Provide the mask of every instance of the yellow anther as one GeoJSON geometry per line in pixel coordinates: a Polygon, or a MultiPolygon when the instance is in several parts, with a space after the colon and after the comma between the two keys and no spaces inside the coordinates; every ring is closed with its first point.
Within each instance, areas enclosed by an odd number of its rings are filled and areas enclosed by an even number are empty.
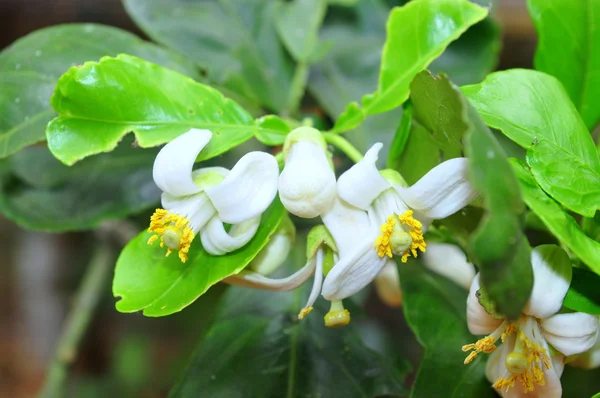
{"type": "Polygon", "coordinates": [[[413,210],[407,210],[404,214],[395,216],[389,216],[386,221],[381,227],[381,234],[376,240],[374,245],[379,257],[387,256],[391,258],[393,254],[401,255],[402,262],[406,262],[409,256],[417,257],[417,251],[426,252],[426,243],[424,240],[421,223],[413,217],[413,210]],[[401,226],[404,225],[408,227],[408,232],[401,226]],[[396,223],[398,219],[400,224],[396,223]]]}
{"type": "Polygon", "coordinates": [[[313,309],[313,308],[311,305],[310,307],[306,307],[302,309],[298,315],[298,319],[301,320],[309,314],[313,309]]]}
{"type": "Polygon", "coordinates": [[[422,228],[422,224],[418,220],[414,219],[412,210],[407,210],[403,215],[399,215],[398,217],[401,223],[408,226],[410,229],[409,233],[412,239],[412,243],[408,249],[402,253],[402,262],[406,262],[409,255],[412,254],[413,257],[417,258],[417,249],[422,252],[426,252],[426,243],[423,236],[422,228]]]}
{"type": "Polygon", "coordinates": [[[156,209],[150,220],[150,225],[147,231],[155,234],[150,237],[147,243],[151,245],[160,238],[160,247],[167,247],[166,256],[169,256],[173,250],[179,250],[178,256],[182,262],[186,262],[189,249],[194,236],[189,220],[185,217],[174,213],[171,213],[164,209],[156,209]]]}
{"type": "Polygon", "coordinates": [[[392,256],[392,248],[390,243],[390,239],[395,227],[396,223],[394,216],[389,216],[386,222],[382,225],[380,229],[382,234],[376,239],[375,246],[379,257],[386,255],[391,258],[392,256]]]}
{"type": "Polygon", "coordinates": [[[326,326],[332,328],[344,326],[348,325],[350,321],[350,314],[348,310],[344,309],[343,305],[341,300],[339,301],[332,301],[330,311],[326,314],[324,318],[326,326]]]}
{"type": "Polygon", "coordinates": [[[467,357],[464,362],[465,365],[471,362],[477,357],[479,353],[484,353],[488,354],[496,350],[495,342],[498,340],[490,335],[479,340],[475,343],[464,345],[462,347],[462,351],[465,352],[473,350],[467,357]]]}

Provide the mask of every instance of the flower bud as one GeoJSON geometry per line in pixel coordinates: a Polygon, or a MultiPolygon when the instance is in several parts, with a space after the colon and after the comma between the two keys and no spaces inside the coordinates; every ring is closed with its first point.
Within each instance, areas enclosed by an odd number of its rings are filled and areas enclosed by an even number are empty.
{"type": "Polygon", "coordinates": [[[393,261],[389,261],[375,279],[375,285],[376,291],[380,299],[387,305],[391,307],[399,307],[402,302],[402,295],[397,267],[393,261]]]}
{"type": "Polygon", "coordinates": [[[286,213],[277,231],[271,237],[268,243],[252,261],[249,265],[248,268],[264,276],[271,274],[283,264],[287,258],[295,239],[295,227],[288,215],[286,213]]]}
{"type": "Polygon", "coordinates": [[[285,166],[279,178],[279,196],[285,208],[291,213],[302,218],[312,218],[318,216],[331,207],[336,193],[336,179],[327,155],[326,144],[320,132],[312,127],[300,127],[291,132],[287,137],[284,147],[285,166]]]}

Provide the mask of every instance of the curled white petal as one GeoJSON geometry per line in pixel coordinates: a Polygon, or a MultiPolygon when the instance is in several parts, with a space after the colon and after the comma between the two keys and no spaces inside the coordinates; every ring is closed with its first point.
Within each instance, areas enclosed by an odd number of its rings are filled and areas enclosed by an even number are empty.
{"type": "Polygon", "coordinates": [[[380,273],[387,261],[388,257],[379,257],[374,246],[374,240],[365,240],[355,247],[353,252],[348,255],[342,255],[327,275],[323,283],[322,294],[325,299],[332,301],[342,300],[358,292],[372,281],[380,273]]]}
{"type": "MultiPolygon", "coordinates": [[[[323,222],[334,239],[338,249],[338,253],[341,258],[353,252],[360,243],[366,240],[372,240],[371,244],[373,245],[377,236],[376,231],[374,236],[368,214],[364,211],[358,209],[341,200],[336,196],[330,209],[321,216],[323,222]]],[[[380,228],[378,224],[376,228],[380,228]]]]}
{"type": "Polygon", "coordinates": [[[554,346],[558,351],[567,356],[582,353],[592,348],[596,342],[598,331],[598,317],[593,315],[577,312],[573,313],[558,314],[542,320],[541,325],[544,336],[548,342],[554,346]]]}
{"type": "Polygon", "coordinates": [[[477,291],[480,289],[479,274],[477,274],[474,278],[470,288],[469,294],[467,300],[467,319],[469,331],[473,334],[478,335],[486,335],[492,333],[503,321],[495,318],[485,311],[485,310],[480,304],[476,295],[477,291]]]}
{"type": "Polygon", "coordinates": [[[309,297],[305,306],[303,307],[306,309],[313,306],[314,303],[319,296],[322,287],[323,279],[324,252],[324,249],[321,247],[317,250],[315,262],[316,262],[316,267],[313,284],[309,297]]]}
{"type": "Polygon", "coordinates": [[[161,196],[161,200],[163,208],[169,211],[185,217],[190,221],[190,227],[195,234],[199,232],[216,213],[216,211],[208,198],[204,192],[200,192],[193,195],[182,197],[174,197],[165,192],[161,196]]]}
{"type": "Polygon", "coordinates": [[[258,288],[266,290],[279,291],[287,291],[295,289],[300,286],[311,276],[315,269],[316,262],[314,260],[307,263],[306,265],[296,272],[288,277],[277,279],[266,277],[256,272],[245,270],[236,275],[232,275],[223,281],[229,284],[247,287],[258,288]]]}
{"type": "Polygon", "coordinates": [[[248,153],[241,158],[220,184],[204,190],[217,210],[220,218],[223,222],[234,224],[242,222],[258,216],[271,204],[277,192],[277,180],[279,172],[276,159],[271,155],[263,152],[254,151],[248,153]]]}
{"type": "Polygon", "coordinates": [[[467,170],[468,162],[466,158],[455,158],[446,161],[433,168],[415,184],[409,188],[405,188],[400,186],[394,186],[406,204],[410,207],[422,213],[429,218],[436,219],[444,218],[454,213],[468,204],[477,196],[477,192],[474,190],[467,177],[467,170]]]}
{"type": "Polygon", "coordinates": [[[451,280],[466,289],[469,289],[475,276],[475,269],[473,265],[467,261],[466,256],[462,250],[453,244],[432,242],[427,245],[427,251],[422,254],[423,261],[426,267],[439,274],[451,280]]]}
{"type": "Polygon", "coordinates": [[[229,232],[225,231],[223,224],[218,216],[214,216],[201,232],[201,239],[204,249],[209,253],[213,255],[221,255],[238,249],[250,241],[255,234],[260,223],[260,216],[232,226],[229,232]]]}
{"type": "Polygon", "coordinates": [[[384,223],[390,215],[398,214],[399,215],[404,213],[409,210],[405,203],[402,200],[397,192],[392,187],[383,191],[373,202],[369,212],[374,214],[374,219],[379,226],[384,223]]]}
{"type": "Polygon", "coordinates": [[[374,282],[375,284],[376,291],[380,299],[387,305],[391,307],[399,307],[402,302],[402,294],[400,286],[400,281],[396,263],[392,260],[388,260],[380,273],[376,277],[374,282]]]}
{"type": "Polygon", "coordinates": [[[354,206],[361,209],[366,210],[370,207],[372,202],[385,190],[391,187],[390,183],[386,181],[380,173],[376,166],[376,162],[378,158],[378,154],[384,144],[376,143],[367,151],[363,159],[362,159],[339,177],[337,184],[337,188],[338,194],[341,199],[354,206]]]}
{"type": "Polygon", "coordinates": [[[593,347],[589,350],[581,354],[576,356],[575,359],[569,364],[571,365],[579,367],[586,369],[594,369],[600,366],[600,339],[597,339],[593,347]]]}
{"type": "Polygon", "coordinates": [[[534,279],[533,289],[529,300],[523,311],[525,314],[534,316],[541,319],[551,316],[559,311],[570,284],[572,275],[572,268],[568,256],[562,249],[555,245],[543,245],[537,247],[532,250],[531,260],[533,269],[534,279]]]}
{"type": "Polygon", "coordinates": [[[263,275],[269,275],[282,265],[287,258],[292,246],[292,238],[289,233],[275,233],[270,239],[267,244],[248,266],[249,269],[263,275]]]}
{"type": "Polygon", "coordinates": [[[330,207],[336,194],[336,186],[335,175],[328,161],[325,150],[317,144],[307,141],[302,141],[293,144],[287,154],[285,166],[279,178],[279,194],[284,207],[291,213],[302,218],[311,218],[319,216],[330,207]]]}
{"type": "Polygon", "coordinates": [[[205,147],[212,137],[212,133],[208,130],[191,129],[187,132],[177,137],[164,146],[157,155],[153,167],[153,178],[156,185],[164,192],[176,197],[184,196],[194,194],[202,190],[194,183],[192,176],[192,169],[196,159],[201,150],[205,147]]]}

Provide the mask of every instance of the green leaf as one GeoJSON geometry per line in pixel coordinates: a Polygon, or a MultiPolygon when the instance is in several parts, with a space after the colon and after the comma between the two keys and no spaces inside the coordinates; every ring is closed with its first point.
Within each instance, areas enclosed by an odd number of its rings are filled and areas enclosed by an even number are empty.
{"type": "Polygon", "coordinates": [[[279,7],[284,2],[269,0],[232,0],[192,2],[185,0],[123,0],[128,13],[143,31],[156,41],[174,49],[190,58],[206,71],[208,78],[219,85],[259,102],[271,110],[280,112],[288,109],[288,97],[294,72],[293,62],[280,42],[275,27],[279,7]]]}
{"type": "Polygon", "coordinates": [[[133,312],[142,310],[145,316],[166,316],[181,310],[193,302],[211,286],[231,275],[239,273],[260,251],[267,243],[270,237],[276,230],[284,214],[284,209],[278,198],[273,203],[262,216],[261,223],[255,235],[249,243],[236,251],[220,256],[212,256],[203,249],[198,238],[193,241],[187,263],[182,263],[176,254],[165,258],[165,249],[156,244],[151,246],[146,243],[151,235],[144,231],[126,245],[117,261],[113,283],[113,295],[122,298],[115,304],[119,312],[133,312]]]}
{"type": "Polygon", "coordinates": [[[600,117],[600,76],[597,72],[600,68],[600,27],[595,20],[600,13],[600,3],[593,1],[586,1],[575,4],[569,0],[556,0],[552,1],[536,0],[528,0],[527,5],[539,36],[538,46],[535,55],[534,63],[537,70],[550,74],[559,79],[579,111],[587,127],[591,129],[597,124],[600,117]]]}
{"type": "Polygon", "coordinates": [[[91,60],[95,60],[107,55],[116,55],[120,53],[129,53],[177,70],[190,76],[196,77],[194,65],[175,54],[140,39],[132,34],[116,28],[94,24],[71,24],[45,28],[32,33],[18,40],[0,53],[0,131],[0,157],[6,157],[31,144],[45,139],[45,126],[56,115],[51,108],[49,102],[57,80],[69,67],[91,60]]]}
{"type": "Polygon", "coordinates": [[[152,165],[157,151],[132,148],[130,139],[126,141],[113,152],[85,160],[73,167],[67,167],[54,158],[45,146],[34,146],[23,150],[14,155],[8,160],[10,173],[2,178],[0,193],[0,208],[3,214],[20,225],[29,229],[51,231],[61,231],[91,229],[98,226],[101,221],[108,219],[118,219],[154,206],[160,199],[160,192],[152,181],[152,165]]]}
{"type": "Polygon", "coordinates": [[[563,306],[573,310],[596,315],[600,315],[600,292],[598,288],[600,285],[600,276],[584,269],[575,267],[573,270],[573,274],[571,284],[563,302],[563,306]]]}
{"type": "Polygon", "coordinates": [[[234,287],[229,288],[221,301],[215,321],[193,355],[187,369],[170,393],[170,398],[197,397],[331,397],[364,398],[390,394],[394,396],[404,393],[403,380],[407,366],[405,361],[401,361],[402,369],[395,367],[390,355],[381,355],[366,347],[362,342],[357,332],[355,319],[345,328],[328,329],[324,326],[323,317],[327,310],[325,300],[318,300],[312,313],[300,322],[296,317],[308,294],[307,285],[292,292],[272,292],[234,287]]]}
{"type": "Polygon", "coordinates": [[[593,218],[583,218],[581,223],[583,231],[585,232],[587,236],[600,243],[600,212],[596,212],[593,218]]]}
{"type": "Polygon", "coordinates": [[[403,311],[409,325],[425,350],[424,357],[418,370],[410,398],[450,397],[476,397],[480,398],[496,396],[485,376],[485,362],[481,356],[468,365],[462,365],[466,355],[460,348],[464,345],[478,340],[468,332],[466,317],[466,304],[467,292],[459,286],[444,278],[429,271],[413,262],[398,265],[403,299],[403,311]]]}
{"type": "Polygon", "coordinates": [[[98,62],[89,62],[79,67],[74,67],[61,77],[51,102],[59,116],[48,125],[47,134],[49,148],[59,160],[70,165],[87,156],[112,150],[127,132],[133,131],[140,147],[150,147],[165,143],[192,128],[203,128],[213,131],[213,137],[197,159],[204,160],[219,155],[251,138],[255,134],[281,134],[280,130],[262,129],[244,109],[212,88],[196,82],[185,76],[135,57],[122,54],[115,58],[104,57],[98,62]]]}
{"type": "Polygon", "coordinates": [[[467,102],[465,112],[471,128],[465,136],[465,151],[469,159],[469,174],[472,185],[482,194],[486,212],[478,227],[470,237],[468,245],[468,251],[473,261],[480,269],[481,285],[495,304],[498,311],[510,319],[518,318],[529,298],[533,285],[533,273],[530,260],[531,250],[523,232],[523,224],[525,220],[525,207],[523,203],[517,179],[501,146],[473,108],[467,102]]]}
{"type": "Polygon", "coordinates": [[[587,369],[576,368],[572,366],[565,366],[563,374],[561,377],[562,391],[562,396],[575,398],[582,397],[600,398],[600,385],[599,368],[586,370],[587,369]]]}
{"type": "Polygon", "coordinates": [[[318,31],[323,21],[327,7],[325,0],[295,0],[290,3],[285,3],[281,5],[276,13],[277,17],[275,23],[278,33],[287,49],[297,62],[309,63],[317,48],[318,38],[318,31]]]}
{"type": "Polygon", "coordinates": [[[414,117],[422,126],[428,130],[442,154],[444,160],[462,156],[462,134],[469,128],[463,118],[463,103],[449,79],[444,75],[433,77],[429,71],[425,70],[416,75],[410,85],[411,94],[410,98],[414,108],[414,117]]]}
{"type": "Polygon", "coordinates": [[[387,27],[388,36],[383,51],[377,92],[362,97],[362,108],[356,103],[350,104],[346,110],[338,119],[332,132],[344,132],[355,128],[369,115],[380,113],[396,108],[409,97],[409,85],[415,75],[437,58],[452,41],[457,39],[468,27],[485,18],[488,10],[465,0],[417,0],[392,11],[388,20],[387,27]],[[435,35],[430,34],[432,30],[436,31],[435,35]]]}
{"type": "Polygon", "coordinates": [[[287,135],[291,130],[291,129],[287,122],[275,115],[267,115],[256,120],[256,125],[259,126],[255,136],[258,140],[266,145],[272,146],[283,145],[287,135]]]}
{"type": "Polygon", "coordinates": [[[441,163],[440,152],[430,133],[421,125],[413,119],[407,141],[402,155],[392,168],[400,172],[402,176],[409,185],[414,184],[430,170],[434,167],[441,163]]]}
{"type": "Polygon", "coordinates": [[[463,87],[463,92],[473,103],[488,125],[501,130],[506,135],[527,150],[527,161],[536,180],[545,191],[569,209],[590,218],[600,206],[600,159],[592,138],[559,81],[553,77],[536,71],[515,69],[491,74],[480,84],[463,87]]]}
{"type": "Polygon", "coordinates": [[[583,232],[573,217],[566,212],[558,203],[547,195],[539,186],[531,174],[526,168],[517,161],[513,160],[511,162],[520,184],[524,201],[554,235],[597,274],[600,274],[600,244],[589,237],[583,232]]]}
{"type": "Polygon", "coordinates": [[[409,101],[404,105],[402,117],[401,121],[395,133],[389,152],[386,163],[386,167],[397,170],[399,167],[402,160],[402,156],[410,135],[412,125],[413,111],[412,103],[409,101]]]}

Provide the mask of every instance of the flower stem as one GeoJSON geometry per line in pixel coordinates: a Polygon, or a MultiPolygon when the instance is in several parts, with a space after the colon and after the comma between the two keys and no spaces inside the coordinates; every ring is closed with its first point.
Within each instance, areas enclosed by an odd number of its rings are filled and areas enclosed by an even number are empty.
{"type": "Polygon", "coordinates": [[[342,136],[338,134],[334,133],[323,133],[323,137],[325,138],[326,142],[333,145],[340,150],[351,160],[355,163],[359,162],[363,157],[362,153],[355,148],[351,143],[342,136]]]}
{"type": "Polygon", "coordinates": [[[39,394],[39,398],[51,398],[64,396],[64,389],[69,367],[75,360],[77,356],[77,348],[90,322],[92,315],[102,293],[114,262],[113,252],[107,240],[102,238],[93,255],[76,294],[74,304],[66,319],[64,328],[59,339],[54,357],[50,365],[43,388],[39,394]]]}

